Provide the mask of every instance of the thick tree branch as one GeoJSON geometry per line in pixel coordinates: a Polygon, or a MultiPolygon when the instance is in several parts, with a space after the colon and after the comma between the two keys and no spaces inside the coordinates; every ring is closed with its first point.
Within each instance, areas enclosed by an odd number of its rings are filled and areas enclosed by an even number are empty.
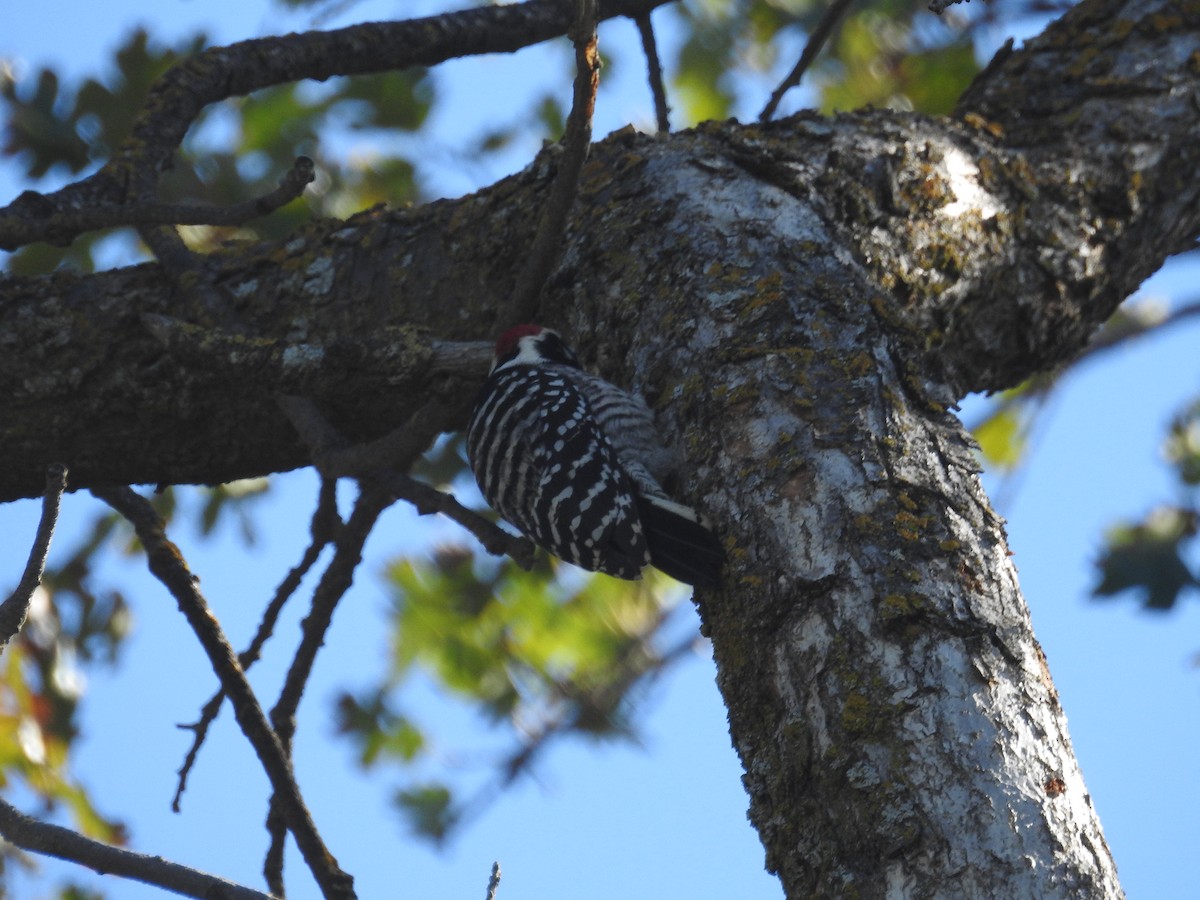
{"type": "MultiPolygon", "coordinates": [[[[48,195],[28,191],[0,212],[0,249],[12,249],[41,239],[61,244],[88,229],[69,215],[72,209],[101,208],[108,210],[133,202],[140,206],[153,199],[159,174],[169,167],[177,147],[202,110],[210,104],[275,85],[307,79],[325,80],[333,76],[376,73],[416,66],[431,66],[461,56],[511,52],[566,33],[572,21],[571,7],[556,0],[529,0],[523,3],[477,8],[409,21],[362,24],[328,32],[313,32],[252,40],[209,49],[177,65],[157,81],[129,136],[106,165],[90,177],[48,195]]],[[[673,0],[600,0],[598,19],[640,15],[673,0]]]]}
{"type": "Polygon", "coordinates": [[[6,841],[25,850],[74,862],[102,874],[114,875],[152,885],[185,896],[205,900],[270,900],[269,895],[159,857],[142,854],[104,844],[62,827],[38,821],[21,813],[0,798],[0,833],[6,841]]]}
{"type": "Polygon", "coordinates": [[[272,729],[229,644],[198,588],[196,579],[188,569],[178,549],[166,538],[161,520],[148,501],[127,487],[95,487],[91,492],[111,506],[132,524],[145,550],[150,570],[169,590],[202,645],[219,680],[230,699],[239,725],[259,757],[303,857],[327,900],[354,898],[353,879],[339,868],[336,860],[326,848],[313,822],[293,777],[290,762],[278,738],[272,729]]]}
{"type": "MultiPolygon", "coordinates": [[[[1200,226],[1199,68],[1186,65],[1196,36],[1164,0],[1089,0],[1060,20],[1054,39],[998,60],[966,97],[959,120],[869,111],[830,119],[809,115],[749,128],[724,123],[654,141],[622,132],[592,147],[589,165],[608,177],[584,180],[576,207],[591,229],[602,216],[608,248],[591,265],[623,266],[633,245],[677,268],[663,247],[679,224],[665,199],[644,217],[615,219],[604,212],[628,191],[659,191],[643,173],[706,168],[709,190],[730,177],[766,183],[783,196],[808,197],[830,245],[850,250],[872,285],[856,288],[904,340],[896,349],[912,387],[945,404],[970,389],[1001,389],[1071,358],[1124,297],[1200,226]],[[1018,78],[1042,54],[1059,66],[1097,73],[1080,81],[1054,78],[1040,67],[1018,78]],[[1096,134],[1096,123],[1133,122],[1096,134]],[[1116,29],[1120,40],[1103,40],[1104,23],[1116,29]]],[[[44,459],[61,459],[71,466],[73,483],[219,481],[303,465],[309,456],[272,400],[282,392],[310,396],[354,444],[372,440],[403,424],[431,392],[459,403],[474,394],[489,354],[481,339],[492,337],[526,251],[511,235],[532,233],[548,188],[544,171],[536,167],[470,197],[406,211],[369,211],[344,222],[316,222],[285,244],[264,244],[205,260],[206,279],[228,291],[255,338],[226,334],[184,320],[209,321],[204,309],[178,310],[164,301],[162,270],[152,266],[86,276],[68,273],[5,281],[0,340],[0,414],[26,426],[0,448],[0,499],[40,494],[44,459]],[[425,335],[469,341],[444,354],[425,335]],[[219,459],[200,451],[210,443],[224,447],[219,459]],[[60,349],[42,350],[51,335],[60,349]]],[[[651,281],[624,295],[601,287],[606,309],[577,323],[605,366],[623,366],[619,351],[640,319],[651,281]]],[[[578,282],[552,277],[542,299],[567,310],[583,301],[578,282]]],[[[709,262],[721,260],[719,246],[705,250],[709,262]]],[[[584,232],[568,227],[568,242],[584,232]]]]}
{"type": "Polygon", "coordinates": [[[42,510],[39,523],[23,574],[16,587],[0,606],[0,651],[17,634],[26,618],[33,595],[41,581],[50,544],[57,521],[62,495],[66,488],[67,468],[55,463],[47,468],[42,510]]]}

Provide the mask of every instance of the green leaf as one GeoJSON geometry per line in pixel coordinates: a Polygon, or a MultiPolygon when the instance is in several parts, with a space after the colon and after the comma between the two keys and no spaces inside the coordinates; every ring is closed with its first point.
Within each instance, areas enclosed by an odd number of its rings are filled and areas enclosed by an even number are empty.
{"type": "Polygon", "coordinates": [[[440,842],[445,838],[460,816],[460,812],[453,807],[453,797],[450,790],[444,785],[435,783],[416,788],[398,791],[395,796],[395,802],[416,834],[440,842]]]}
{"type": "Polygon", "coordinates": [[[6,70],[0,76],[0,95],[8,108],[8,119],[2,151],[4,155],[22,157],[27,175],[33,179],[40,179],[57,166],[64,166],[72,173],[82,170],[90,161],[88,146],[79,136],[69,116],[56,73],[48,69],[41,69],[32,88],[20,88],[6,70]]]}
{"type": "Polygon", "coordinates": [[[695,20],[689,37],[680,50],[672,80],[674,91],[673,103],[682,111],[685,120],[682,124],[692,124],[702,121],[727,118],[732,111],[733,96],[726,83],[728,64],[733,55],[735,30],[729,21],[707,20],[695,20]]]}
{"type": "Polygon", "coordinates": [[[1197,524],[1195,511],[1170,508],[1155,510],[1142,524],[1116,527],[1109,535],[1108,546],[1098,562],[1102,579],[1092,592],[1098,597],[1110,596],[1129,590],[1140,592],[1143,605],[1148,609],[1165,610],[1173,607],[1183,589],[1197,585],[1197,579],[1182,559],[1181,548],[1195,536],[1197,524]]]}
{"type": "Polygon", "coordinates": [[[416,132],[424,123],[435,99],[433,83],[425,69],[410,68],[378,75],[354,76],[337,80],[338,89],[331,103],[331,108],[350,112],[349,125],[354,128],[387,128],[416,132]]]}
{"type": "Polygon", "coordinates": [[[952,111],[958,98],[979,70],[972,43],[966,34],[947,34],[926,46],[917,46],[910,8],[888,15],[883,8],[874,7],[847,18],[831,48],[836,65],[824,67],[821,107],[826,112],[871,106],[915,110],[931,114],[945,114],[952,111]]]}
{"type": "Polygon", "coordinates": [[[555,140],[560,139],[565,132],[566,122],[566,114],[563,109],[562,105],[556,97],[546,93],[536,107],[536,118],[541,124],[546,135],[555,140]]]}
{"type": "Polygon", "coordinates": [[[359,698],[344,692],[337,701],[338,731],[353,738],[360,751],[360,764],[366,767],[372,766],[383,757],[411,763],[426,747],[424,733],[407,717],[391,709],[385,692],[381,690],[366,693],[359,698]]]}
{"type": "Polygon", "coordinates": [[[906,56],[899,66],[897,82],[894,89],[908,98],[914,110],[931,115],[948,115],[953,111],[959,98],[980,70],[972,43],[965,35],[950,44],[906,56]]]}
{"type": "Polygon", "coordinates": [[[983,458],[989,465],[1001,469],[1013,469],[1020,463],[1027,446],[1025,422],[1020,406],[1015,403],[1008,403],[1003,405],[981,423],[973,429],[973,434],[980,447],[983,458]]]}
{"type": "Polygon", "coordinates": [[[1200,485],[1200,399],[1194,401],[1173,419],[1164,448],[1164,454],[1168,462],[1175,467],[1180,480],[1185,486],[1194,487],[1200,485]]]}

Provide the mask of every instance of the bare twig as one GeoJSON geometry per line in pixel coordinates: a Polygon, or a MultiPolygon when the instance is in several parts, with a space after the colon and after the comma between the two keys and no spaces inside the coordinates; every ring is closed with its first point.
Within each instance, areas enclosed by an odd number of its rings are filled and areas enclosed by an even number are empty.
{"type": "Polygon", "coordinates": [[[770,121],[787,91],[799,84],[804,73],[814,62],[838,21],[854,0],[834,0],[816,27],[811,33],[798,61],[794,68],[775,90],[759,116],[759,122],[770,121]]]}
{"type": "MultiPolygon", "coordinates": [[[[364,461],[354,450],[345,447],[345,442],[312,401],[302,397],[287,396],[279,398],[280,405],[311,449],[314,461],[325,477],[344,475],[370,479],[372,483],[390,492],[393,498],[410,502],[421,515],[441,513],[470,531],[490,554],[509,556],[526,570],[532,567],[535,552],[532,543],[525,538],[511,535],[492,522],[459,503],[454,497],[392,468],[390,462],[403,461],[403,454],[383,458],[373,457],[371,461],[381,466],[375,469],[356,468],[352,471],[343,471],[338,468],[342,460],[349,460],[357,466],[364,461]]],[[[414,423],[426,422],[426,428],[432,427],[439,414],[435,406],[428,405],[414,417],[414,423]],[[422,414],[428,411],[428,421],[422,414]]],[[[413,427],[417,433],[408,444],[409,449],[421,443],[421,429],[413,427]]],[[[380,440],[387,446],[404,442],[401,438],[389,436],[380,440]]]]}
{"type": "Polygon", "coordinates": [[[7,645],[8,641],[17,634],[26,618],[33,595],[41,581],[51,540],[58,516],[62,495],[66,488],[67,468],[61,464],[52,464],[47,469],[41,517],[23,574],[17,586],[0,606],[0,649],[7,645]]]}
{"type": "MultiPolygon", "coordinates": [[[[280,584],[265,611],[255,635],[247,649],[238,654],[238,662],[247,671],[260,657],[261,649],[272,633],[284,606],[318,558],[326,545],[332,540],[340,521],[337,517],[336,500],[336,481],[322,478],[318,501],[310,526],[311,540],[298,564],[292,568],[280,584]]],[[[177,789],[172,801],[172,810],[178,814],[189,775],[210,727],[218,714],[225,697],[225,689],[219,689],[202,707],[199,719],[194,723],[177,726],[194,732],[193,741],[178,772],[177,789]]]]}
{"type": "MultiPolygon", "coordinates": [[[[336,607],[352,584],[354,572],[361,561],[363,547],[379,516],[392,502],[391,496],[367,483],[363,488],[350,518],[337,534],[334,555],[315,589],[309,614],[302,623],[303,635],[286,677],[279,697],[270,714],[272,724],[284,752],[290,756],[292,741],[296,726],[295,715],[314,666],[317,653],[323,645],[336,607]]],[[[283,845],[285,836],[283,810],[275,793],[272,798],[268,822],[271,844],[264,869],[268,883],[277,892],[282,884],[283,845]]]]}
{"type": "Polygon", "coordinates": [[[658,54],[657,44],[650,13],[636,17],[635,22],[638,28],[647,64],[649,82],[655,105],[657,128],[660,133],[665,134],[670,131],[669,114],[670,110],[667,100],[662,69],[658,54]]]}
{"type": "Polygon", "coordinates": [[[0,832],[6,841],[25,850],[73,862],[103,874],[111,874],[149,884],[185,896],[207,900],[222,898],[226,900],[271,900],[270,896],[236,883],[154,856],[145,855],[105,844],[60,826],[42,822],[25,815],[0,798],[0,832]]]}
{"type": "Polygon", "coordinates": [[[177,724],[178,728],[193,731],[193,740],[177,773],[177,787],[171,803],[171,810],[176,813],[181,812],[182,797],[186,790],[190,772],[198,759],[198,755],[212,723],[216,719],[226,695],[224,689],[219,689],[201,708],[200,715],[196,722],[188,724],[177,724]]]}
{"type": "Polygon", "coordinates": [[[303,637],[290,667],[279,698],[271,712],[271,721],[284,749],[288,750],[295,728],[295,714],[311,673],[317,652],[323,644],[337,604],[352,584],[354,572],[361,561],[362,550],[378,517],[392,502],[391,495],[368,484],[363,488],[351,516],[337,535],[334,555],[315,589],[310,610],[302,625],[303,637]]]}
{"type": "MultiPolygon", "coordinates": [[[[299,197],[315,176],[313,160],[303,156],[298,158],[274,190],[257,198],[224,207],[205,204],[181,203],[165,203],[153,201],[97,204],[76,208],[59,210],[43,220],[44,234],[42,239],[49,243],[66,246],[78,234],[97,229],[127,226],[147,227],[174,225],[236,226],[270,213],[299,197]]],[[[30,197],[23,195],[13,205],[30,202],[30,197]]],[[[153,249],[156,241],[152,238],[146,241],[153,249]]]]}
{"type": "MultiPolygon", "coordinates": [[[[571,23],[570,7],[559,0],[528,0],[522,3],[475,8],[409,21],[365,23],[338,30],[257,39],[206,50],[181,62],[157,80],[127,139],[97,173],[50,194],[27,192],[0,212],[0,249],[10,250],[37,241],[67,242],[84,231],[63,217],[68,211],[95,206],[112,207],[153,198],[159,174],[169,168],[175,153],[191,125],[206,106],[236,96],[243,96],[270,86],[308,79],[323,81],[333,76],[377,73],[417,66],[431,66],[455,57],[515,51],[563,34],[571,23]]],[[[598,17],[636,16],[675,0],[602,0],[598,17]]]]}
{"type": "Polygon", "coordinates": [[[532,318],[537,308],[542,288],[560,255],[566,223],[577,192],[579,177],[590,146],[592,119],[599,80],[600,59],[597,48],[595,0],[575,0],[575,16],[570,32],[575,47],[576,67],[572,108],[568,117],[556,174],[545,203],[529,256],[518,277],[510,302],[509,313],[503,317],[510,323],[518,323],[532,318]]]}
{"type": "Polygon", "coordinates": [[[166,537],[161,520],[148,501],[128,487],[111,486],[93,488],[92,493],[111,506],[132,524],[145,550],[150,570],[168,589],[201,643],[220,682],[230,698],[239,726],[257,753],[304,859],[327,900],[354,898],[353,879],[340,869],[318,833],[292,774],[290,763],[278,738],[272,729],[230,646],[179,551],[166,537]]]}
{"type": "Polygon", "coordinates": [[[1136,307],[1123,317],[1120,325],[1112,324],[1104,328],[1076,359],[1076,363],[1114,348],[1131,339],[1140,338],[1200,316],[1200,300],[1190,300],[1176,307],[1166,314],[1159,317],[1136,316],[1136,307]]]}
{"type": "Polygon", "coordinates": [[[360,478],[391,469],[407,471],[420,455],[427,450],[438,434],[456,427],[466,418],[467,410],[463,404],[449,403],[440,398],[432,399],[412,415],[408,422],[379,439],[363,444],[347,445],[313,402],[307,398],[285,395],[278,398],[278,403],[312,451],[313,463],[326,478],[351,477],[360,478]]]}
{"type": "Polygon", "coordinates": [[[527,538],[512,535],[476,512],[460,504],[454,497],[410,476],[398,473],[377,476],[379,485],[386,487],[397,499],[402,499],[412,504],[421,516],[439,512],[468,530],[483,546],[488,553],[495,555],[507,555],[525,570],[531,569],[534,561],[535,547],[527,538]]]}
{"type": "Polygon", "coordinates": [[[501,867],[497,860],[493,865],[489,881],[485,900],[495,900],[497,891],[501,878],[501,867]]]}

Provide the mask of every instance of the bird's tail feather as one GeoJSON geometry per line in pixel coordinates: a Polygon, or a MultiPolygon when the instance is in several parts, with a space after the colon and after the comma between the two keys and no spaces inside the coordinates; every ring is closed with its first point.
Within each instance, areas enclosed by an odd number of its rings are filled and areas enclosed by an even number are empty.
{"type": "Polygon", "coordinates": [[[679,581],[702,587],[716,587],[720,582],[720,570],[725,560],[724,549],[713,533],[703,524],[692,509],[662,497],[638,495],[638,510],[649,549],[652,565],[679,581]]]}

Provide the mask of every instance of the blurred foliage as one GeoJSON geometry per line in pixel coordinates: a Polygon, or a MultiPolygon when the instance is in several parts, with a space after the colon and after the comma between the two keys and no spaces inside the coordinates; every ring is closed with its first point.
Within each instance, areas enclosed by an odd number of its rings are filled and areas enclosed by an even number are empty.
{"type": "Polygon", "coordinates": [[[864,105],[918,111],[930,114],[947,114],[952,111],[959,96],[979,71],[973,44],[965,32],[948,32],[931,46],[926,46],[913,35],[913,20],[893,19],[873,8],[850,17],[843,26],[833,46],[831,72],[821,79],[821,109],[827,112],[853,109],[864,105]]]}
{"type": "Polygon", "coordinates": [[[1182,411],[1174,417],[1169,427],[1164,449],[1164,455],[1168,463],[1173,466],[1182,485],[1192,489],[1200,487],[1200,398],[1197,398],[1182,411]]]}
{"type": "MultiPolygon", "coordinates": [[[[107,558],[142,553],[131,528],[113,512],[98,512],[67,551],[60,550],[62,538],[57,538],[39,589],[34,594],[28,618],[16,638],[0,653],[0,786],[17,782],[32,793],[47,810],[64,809],[76,828],[87,835],[113,843],[124,843],[124,827],[97,811],[85,789],[70,776],[70,750],[79,733],[78,709],[86,694],[88,669],[116,664],[133,622],[124,592],[104,584],[105,578],[96,571],[107,558]]],[[[244,540],[252,541],[250,505],[265,489],[265,478],[206,489],[183,489],[187,502],[179,504],[180,489],[166,489],[153,497],[155,508],[168,522],[181,510],[203,536],[223,527],[237,527],[244,540]]]]}
{"type": "MultiPolygon", "coordinates": [[[[165,201],[190,201],[224,206],[272,191],[300,154],[314,158],[320,175],[302,198],[269,216],[237,228],[187,227],[181,231],[194,250],[210,250],[233,238],[249,240],[279,238],[314,216],[345,215],[380,202],[401,204],[419,199],[415,162],[403,156],[344,156],[322,137],[331,133],[370,135],[372,145],[421,129],[434,103],[433,83],[423,68],[379,75],[335,78],[320,86],[307,83],[276,86],[207,110],[193,126],[173,168],[163,175],[160,196],[165,201]]],[[[1,153],[17,164],[31,183],[48,178],[58,183],[97,167],[129,133],[151,84],[165,70],[208,45],[204,34],[189,38],[172,47],[157,47],[144,30],[135,30],[116,54],[114,71],[70,87],[62,85],[56,73],[45,69],[19,83],[10,68],[0,70],[0,98],[5,118],[1,153]]],[[[79,238],[67,249],[34,244],[9,256],[7,270],[19,274],[39,274],[64,264],[86,272],[97,268],[96,248],[110,233],[98,232],[79,238]]],[[[136,238],[130,230],[117,229],[126,260],[136,255],[136,238]]]]}
{"type": "Polygon", "coordinates": [[[74,884],[69,884],[61,889],[58,895],[59,900],[102,900],[105,896],[102,892],[94,890],[74,884]]]}
{"type": "MultiPolygon", "coordinates": [[[[511,745],[498,765],[500,783],[507,783],[522,772],[550,739],[570,734],[596,739],[633,737],[632,711],[642,685],[679,651],[662,652],[658,647],[660,632],[679,594],[665,590],[671,581],[651,571],[640,584],[583,574],[540,553],[535,569],[527,573],[511,563],[482,562],[464,547],[442,547],[427,562],[401,557],[387,571],[392,591],[393,649],[391,671],[385,681],[357,694],[344,693],[338,703],[339,730],[353,740],[364,767],[387,763],[414,766],[418,775],[436,767],[436,739],[401,706],[407,684],[416,673],[482,715],[493,726],[503,725],[511,745]]],[[[395,801],[414,832],[437,841],[495,790],[487,789],[466,802],[446,780],[429,780],[417,787],[398,790],[395,801]]]]}
{"type": "MultiPolygon", "coordinates": [[[[1169,424],[1161,453],[1178,485],[1178,501],[1153,508],[1141,521],[1121,523],[1109,529],[1097,560],[1099,580],[1092,593],[1099,599],[1129,593],[1137,597],[1146,610],[1169,611],[1187,591],[1200,585],[1195,540],[1200,513],[1200,396],[1175,415],[1169,424]]],[[[985,413],[970,426],[984,464],[991,470],[1010,475],[1024,463],[1029,451],[1029,435],[1045,409],[1047,399],[1072,368],[1063,368],[1056,372],[1039,375],[1019,387],[996,395],[985,413]]],[[[1166,303],[1153,299],[1136,299],[1124,304],[1096,335],[1076,364],[1181,321],[1182,317],[1173,318],[1166,303]]]]}
{"type": "Polygon", "coordinates": [[[1184,588],[1197,586],[1198,581],[1183,559],[1182,552],[1195,536],[1197,529],[1197,510],[1174,507],[1161,507],[1152,511],[1141,524],[1116,526],[1108,535],[1107,546],[1098,564],[1102,579],[1093,591],[1097,597],[1105,597],[1129,590],[1138,593],[1144,606],[1156,610],[1167,610],[1173,606],[1184,588]]]}
{"type": "MultiPolygon", "coordinates": [[[[821,111],[849,110],[868,105],[943,114],[951,111],[959,95],[980,69],[971,28],[982,14],[955,11],[941,17],[931,16],[924,4],[882,0],[860,7],[852,6],[801,83],[816,91],[821,111]]],[[[684,4],[677,10],[686,37],[671,69],[672,104],[684,114],[679,126],[739,114],[744,117],[756,114],[766,101],[762,89],[791,69],[806,39],[828,11],[830,3],[816,0],[698,0],[684,4]],[[783,57],[782,47],[795,48],[795,57],[783,57]]],[[[803,91],[790,98],[792,106],[803,105],[803,91]]],[[[1028,4],[1015,4],[1009,9],[1014,17],[1028,4]]]]}
{"type": "Polygon", "coordinates": [[[982,419],[971,426],[972,433],[979,445],[979,450],[985,464],[993,471],[1011,472],[1016,469],[1025,458],[1030,430],[1048,388],[1045,384],[1037,384],[1038,379],[1032,379],[1017,388],[999,393],[982,419]]]}
{"type": "Polygon", "coordinates": [[[1155,508],[1140,522],[1120,525],[1110,530],[1098,563],[1100,581],[1093,591],[1100,599],[1131,590],[1147,609],[1162,611],[1171,609],[1185,592],[1200,587],[1200,574],[1195,565],[1195,540],[1200,520],[1200,399],[1196,399],[1172,419],[1164,445],[1164,455],[1178,482],[1181,502],[1155,508]]]}

